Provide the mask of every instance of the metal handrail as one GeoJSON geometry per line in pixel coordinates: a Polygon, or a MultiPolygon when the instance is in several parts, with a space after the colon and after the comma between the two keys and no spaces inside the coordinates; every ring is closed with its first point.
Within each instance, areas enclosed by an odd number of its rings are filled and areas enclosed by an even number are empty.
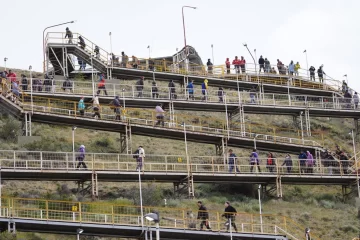
{"type": "MultiPolygon", "coordinates": [[[[142,171],[147,172],[153,172],[159,174],[186,173],[189,166],[193,174],[204,174],[219,175],[228,174],[236,176],[240,176],[248,174],[254,174],[258,176],[264,175],[283,176],[303,176],[322,177],[326,176],[339,177],[354,177],[356,174],[352,168],[354,164],[354,160],[342,160],[316,159],[311,163],[306,160],[299,160],[296,156],[292,156],[291,161],[287,161],[283,158],[275,158],[270,163],[266,157],[259,157],[259,169],[249,157],[238,157],[234,163],[229,162],[227,154],[224,156],[188,156],[188,158],[184,155],[148,155],[144,158],[142,171]]],[[[0,150],[0,162],[2,170],[11,169],[16,171],[29,170],[56,170],[60,171],[64,170],[68,171],[75,170],[78,164],[77,155],[71,152],[28,151],[0,150]]],[[[84,161],[87,166],[87,170],[92,171],[127,172],[135,172],[137,167],[137,163],[134,155],[124,154],[98,153],[86,153],[84,161]]]]}
{"type": "MultiPolygon", "coordinates": [[[[42,221],[48,221],[50,225],[52,221],[59,221],[85,223],[94,223],[108,225],[141,226],[140,220],[141,216],[139,206],[120,205],[114,204],[90,202],[76,202],[38,199],[12,198],[3,197],[1,200],[0,214],[4,217],[9,217],[17,219],[30,219],[42,221]]],[[[291,219],[283,216],[264,214],[237,213],[232,220],[237,226],[240,232],[247,233],[254,233],[278,235],[276,227],[279,227],[297,238],[301,239],[299,234],[300,229],[293,228],[296,226],[291,219]]],[[[159,213],[160,219],[160,228],[186,229],[194,229],[193,223],[198,224],[203,220],[197,220],[194,214],[198,211],[194,209],[181,209],[178,208],[143,206],[143,213],[149,213],[155,211],[159,213]]],[[[222,218],[223,212],[215,211],[207,211],[209,216],[207,220],[211,226],[212,231],[222,232],[226,231],[225,223],[226,219],[222,218]]]]}

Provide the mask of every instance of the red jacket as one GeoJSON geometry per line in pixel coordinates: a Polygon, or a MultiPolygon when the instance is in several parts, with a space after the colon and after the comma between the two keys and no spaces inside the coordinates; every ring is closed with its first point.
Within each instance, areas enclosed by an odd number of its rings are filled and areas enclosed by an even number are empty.
{"type": "Polygon", "coordinates": [[[232,63],[233,65],[237,66],[241,65],[241,61],[238,59],[234,59],[232,63]]]}
{"type": "Polygon", "coordinates": [[[105,79],[101,79],[99,83],[98,82],[98,87],[104,87],[105,85],[105,79]]]}
{"type": "Polygon", "coordinates": [[[227,68],[230,68],[230,64],[231,64],[229,60],[227,59],[225,63],[227,68]]]}
{"type": "Polygon", "coordinates": [[[241,63],[238,65],[245,65],[246,63],[245,59],[238,61],[241,63]]]}
{"type": "Polygon", "coordinates": [[[12,73],[7,74],[7,76],[10,80],[12,82],[16,82],[16,74],[12,72],[12,73]]]}

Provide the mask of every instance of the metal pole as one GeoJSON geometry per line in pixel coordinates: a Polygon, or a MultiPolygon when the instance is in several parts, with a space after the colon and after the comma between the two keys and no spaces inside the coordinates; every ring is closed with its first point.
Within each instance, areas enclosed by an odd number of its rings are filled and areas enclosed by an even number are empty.
{"type": "Polygon", "coordinates": [[[232,222],[231,217],[230,215],[229,221],[230,235],[230,239],[233,240],[232,231],[232,222]]]}
{"type": "Polygon", "coordinates": [[[33,87],[32,83],[33,85],[32,74],[32,67],[30,64],[29,68],[30,74],[30,80],[31,94],[31,109],[33,115],[33,87]]]}
{"type": "Polygon", "coordinates": [[[0,163],[0,218],[2,215],[2,207],[1,209],[2,205],[2,182],[1,179],[2,181],[1,176],[1,172],[2,168],[0,163]]]}
{"type": "Polygon", "coordinates": [[[63,23],[55,25],[54,25],[47,27],[43,30],[43,70],[45,73],[45,35],[44,37],[45,32],[47,29],[63,25],[71,23],[73,23],[76,21],[72,21],[63,23]]]}
{"type": "Polygon", "coordinates": [[[304,50],[304,52],[306,56],[307,72],[307,76],[309,77],[309,70],[308,63],[307,50],[304,50]]]}
{"type": "Polygon", "coordinates": [[[73,165],[75,169],[75,131],[76,127],[73,127],[72,130],[72,143],[73,157],[73,165]]]}
{"type": "Polygon", "coordinates": [[[113,60],[114,54],[112,48],[112,34],[113,33],[109,32],[110,44],[111,58],[111,66],[113,69],[113,64],[114,58],[113,60]]]}
{"type": "Polygon", "coordinates": [[[144,222],[143,218],[144,218],[143,212],[143,208],[142,193],[142,186],[141,181],[140,168],[138,168],[139,185],[139,191],[140,199],[141,215],[141,221],[142,231],[144,231],[144,222]]]}
{"type": "Polygon", "coordinates": [[[227,130],[226,128],[227,131],[228,139],[229,141],[229,122],[228,115],[227,104],[226,100],[227,102],[226,97],[226,95],[224,95],[225,108],[226,116],[226,124],[227,130]]]}
{"type": "MultiPolygon", "coordinates": [[[[255,60],[257,60],[256,49],[254,49],[255,60]]],[[[256,68],[256,61],[255,63],[255,70],[256,68]]],[[[256,72],[257,74],[257,71],[256,72]]]]}
{"type": "Polygon", "coordinates": [[[357,179],[358,196],[360,199],[360,188],[359,175],[358,162],[356,154],[356,145],[354,144],[356,144],[355,140],[354,131],[353,128],[351,132],[352,136],[353,146],[353,150],[355,162],[355,167],[357,179]]]}
{"type": "Polygon", "coordinates": [[[211,44],[212,52],[212,60],[213,66],[215,64],[214,61],[214,53],[213,44],[211,44]]]}
{"type": "Polygon", "coordinates": [[[263,232],[263,226],[262,211],[261,196],[261,184],[259,184],[258,189],[259,206],[260,219],[261,229],[262,234],[263,232]]]}
{"type": "Polygon", "coordinates": [[[6,63],[6,61],[9,59],[5,57],[4,59],[4,63],[5,71],[7,70],[6,63]]]}
{"type": "Polygon", "coordinates": [[[188,58],[187,53],[188,53],[187,49],[186,36],[185,24],[184,15],[184,8],[189,8],[196,9],[196,7],[188,6],[183,6],[182,9],[182,15],[183,27],[184,39],[185,57],[186,55],[185,64],[185,69],[188,70],[188,58]]]}
{"type": "Polygon", "coordinates": [[[301,132],[301,136],[303,144],[304,144],[304,138],[303,129],[303,125],[302,116],[303,112],[301,110],[300,114],[300,118],[301,132]]]}
{"type": "Polygon", "coordinates": [[[90,57],[92,69],[92,94],[94,98],[95,96],[95,88],[94,75],[94,71],[93,60],[93,56],[90,57]]]}
{"type": "Polygon", "coordinates": [[[147,48],[150,50],[148,50],[149,52],[149,60],[151,57],[151,46],[149,44],[147,48]]]}
{"type": "Polygon", "coordinates": [[[246,43],[244,44],[243,44],[247,49],[253,59],[255,67],[255,72],[257,72],[256,63],[256,62],[253,56],[246,43]]]}
{"type": "Polygon", "coordinates": [[[255,134],[254,141],[254,149],[256,149],[256,136],[255,134]]]}
{"type": "Polygon", "coordinates": [[[160,233],[159,226],[159,222],[157,222],[156,225],[156,240],[160,240],[160,233]]]}
{"type": "Polygon", "coordinates": [[[80,240],[80,234],[77,234],[77,240],[80,240]]]}

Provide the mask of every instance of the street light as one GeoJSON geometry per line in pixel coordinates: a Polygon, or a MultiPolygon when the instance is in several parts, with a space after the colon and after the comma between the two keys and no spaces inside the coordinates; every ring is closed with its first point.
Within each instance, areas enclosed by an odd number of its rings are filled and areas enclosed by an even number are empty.
{"type": "Polygon", "coordinates": [[[263,232],[263,226],[262,211],[261,196],[261,187],[262,187],[260,183],[258,186],[258,190],[259,206],[260,220],[261,228],[261,232],[263,232]]]}
{"type": "Polygon", "coordinates": [[[149,52],[149,60],[151,56],[151,48],[149,44],[147,47],[147,48],[149,52]]]}
{"type": "Polygon", "coordinates": [[[31,94],[31,108],[33,114],[33,88],[32,73],[32,67],[30,64],[29,69],[30,80],[31,94]]]}
{"type": "Polygon", "coordinates": [[[80,235],[85,231],[82,229],[78,228],[77,231],[77,240],[80,240],[80,235]]]}
{"type": "Polygon", "coordinates": [[[186,36],[185,24],[184,15],[184,8],[187,8],[196,9],[196,7],[188,6],[183,6],[182,9],[182,13],[183,27],[184,37],[185,53],[186,58],[185,61],[185,67],[187,71],[188,67],[188,60],[187,51],[188,53],[187,49],[186,36]]]}
{"type": "Polygon", "coordinates": [[[308,63],[307,50],[305,49],[303,53],[305,53],[306,57],[307,71],[307,75],[309,78],[309,70],[308,63]]]}
{"type": "Polygon", "coordinates": [[[9,59],[6,57],[4,58],[4,62],[5,72],[7,70],[6,65],[6,61],[9,59]]]}
{"type": "MultiPolygon", "coordinates": [[[[255,58],[253,56],[246,43],[244,43],[243,46],[247,48],[248,51],[253,59],[255,67],[255,72],[257,72],[256,63],[255,58]]],[[[256,53],[256,48],[255,51],[256,53]]]]}
{"type": "Polygon", "coordinates": [[[56,27],[59,26],[68,24],[73,23],[76,21],[71,21],[63,23],[50,26],[46,27],[43,31],[43,69],[45,73],[45,38],[44,40],[45,36],[44,35],[46,30],[50,28],[56,27]]]}
{"type": "Polygon", "coordinates": [[[215,64],[214,61],[214,53],[213,44],[211,44],[212,52],[212,60],[213,66],[215,64]]]}
{"type": "Polygon", "coordinates": [[[73,163],[75,169],[75,131],[77,128],[78,127],[74,126],[72,128],[72,146],[73,150],[72,148],[73,152],[73,163]]]}
{"type": "MultiPolygon", "coordinates": [[[[254,49],[255,60],[257,60],[256,49],[254,49]]],[[[255,61],[255,65],[256,67],[256,63],[255,61]]],[[[256,72],[257,72],[257,71],[256,70],[256,72]]]]}
{"type": "Polygon", "coordinates": [[[256,139],[258,136],[258,134],[255,135],[253,141],[254,139],[254,149],[256,149],[256,139]]]}
{"type": "Polygon", "coordinates": [[[160,240],[159,222],[160,221],[159,214],[160,213],[155,212],[153,213],[149,213],[144,216],[147,220],[155,223],[156,225],[156,240],[160,240]]]}

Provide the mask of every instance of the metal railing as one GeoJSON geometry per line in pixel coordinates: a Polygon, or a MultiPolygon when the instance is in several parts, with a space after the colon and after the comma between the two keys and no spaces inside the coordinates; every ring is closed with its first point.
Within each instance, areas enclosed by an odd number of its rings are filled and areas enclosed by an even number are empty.
{"type": "MultiPolygon", "coordinates": [[[[1,201],[0,213],[1,217],[37,220],[44,221],[56,221],[78,223],[88,223],[110,225],[141,226],[141,207],[137,206],[121,205],[104,203],[88,202],[77,202],[37,199],[15,198],[7,198],[3,197],[1,201]]],[[[291,219],[284,216],[265,214],[236,213],[232,218],[239,232],[244,233],[283,235],[288,232],[297,239],[302,239],[303,227],[298,224],[291,219]]],[[[160,221],[160,228],[191,230],[192,229],[199,229],[199,225],[202,220],[196,217],[198,211],[194,209],[186,209],[162,207],[151,207],[145,206],[143,209],[144,214],[153,212],[155,211],[159,213],[160,221]]],[[[223,212],[215,211],[207,211],[209,216],[207,220],[213,231],[220,232],[224,232],[227,230],[225,225],[226,219],[223,212]]],[[[146,226],[151,222],[145,221],[146,226]]]]}
{"type": "MultiPolygon", "coordinates": [[[[134,99],[138,98],[145,99],[170,99],[174,101],[186,101],[193,102],[214,103],[238,105],[240,104],[247,105],[277,106],[292,107],[301,107],[325,109],[348,110],[360,111],[359,104],[352,99],[341,97],[317,97],[309,95],[284,94],[266,93],[260,95],[258,92],[241,91],[239,96],[238,92],[233,90],[227,90],[219,93],[219,90],[211,89],[207,90],[206,97],[201,88],[193,88],[193,94],[189,94],[189,89],[183,89],[177,88],[175,94],[171,94],[168,87],[162,87],[156,86],[157,91],[154,91],[151,85],[140,86],[127,84],[120,84],[106,83],[105,86],[108,96],[118,96],[122,99],[134,99]]],[[[98,82],[78,81],[48,80],[49,85],[44,84],[45,79],[33,78],[33,82],[32,89],[34,93],[63,94],[95,95],[98,91],[97,86],[98,82]]],[[[21,79],[17,78],[20,84],[20,87],[23,92],[30,93],[31,89],[30,79],[27,79],[28,84],[21,84],[21,79]]],[[[98,94],[104,94],[103,89],[98,94]]]]}
{"type": "MultiPolygon", "coordinates": [[[[246,63],[246,73],[240,74],[236,74],[234,65],[231,65],[229,74],[225,65],[213,66],[212,70],[208,71],[207,67],[203,65],[198,65],[190,64],[188,69],[184,69],[181,65],[171,62],[165,60],[145,59],[138,58],[136,64],[135,63],[137,69],[144,70],[173,73],[185,75],[192,75],[217,78],[247,81],[280,85],[285,85],[292,84],[292,86],[317,89],[321,89],[335,91],[341,91],[342,84],[340,81],[324,77],[324,84],[312,81],[302,72],[307,72],[307,70],[300,71],[301,76],[291,76],[287,73],[280,75],[275,71],[276,73],[267,72],[262,74],[254,71],[255,67],[252,63],[246,63]]],[[[101,61],[109,67],[118,67],[135,68],[134,65],[135,61],[131,57],[127,57],[127,62],[124,63],[120,62],[115,62],[111,60],[112,56],[107,52],[101,49],[101,61]]],[[[68,39],[65,39],[65,33],[60,32],[56,33],[49,32],[46,37],[46,44],[53,43],[68,44],[68,39]]],[[[91,55],[94,51],[95,44],[84,37],[85,43],[85,48],[91,55]]],[[[81,34],[74,33],[74,40],[81,34]]],[[[271,65],[271,67],[277,68],[277,65],[271,65]]]]}
{"type": "MultiPolygon", "coordinates": [[[[335,176],[340,177],[356,175],[355,160],[318,159],[311,161],[306,159],[302,160],[295,156],[291,156],[291,158],[275,158],[271,159],[263,157],[259,157],[258,161],[247,157],[239,157],[233,162],[227,155],[219,156],[191,156],[187,157],[184,155],[147,155],[143,160],[142,172],[155,172],[159,174],[187,173],[189,168],[192,173],[216,175],[220,174],[232,174],[238,176],[245,174],[267,175],[271,174],[284,176],[289,175],[312,176],[335,176]]],[[[0,165],[2,169],[25,170],[75,170],[79,165],[77,159],[78,153],[67,152],[27,151],[22,151],[0,150],[0,165]]],[[[135,172],[138,166],[137,159],[132,155],[125,154],[87,153],[84,160],[88,171],[135,172]]]]}
{"type": "MultiPolygon", "coordinates": [[[[157,119],[157,113],[153,110],[134,109],[128,108],[121,108],[122,121],[125,121],[134,124],[156,127],[163,124],[163,127],[184,131],[195,132],[220,135],[231,137],[249,138],[264,141],[302,145],[309,146],[315,146],[322,147],[316,140],[303,139],[299,131],[290,129],[279,129],[277,133],[275,128],[270,128],[266,126],[258,125],[244,125],[249,128],[241,132],[237,126],[232,127],[228,125],[228,121],[225,119],[195,116],[191,115],[174,114],[172,119],[165,118],[163,123],[157,119]],[[277,135],[283,131],[285,136],[277,135]],[[290,135],[296,135],[293,137],[290,135]]],[[[20,105],[26,111],[30,111],[55,114],[83,118],[92,118],[95,116],[91,103],[85,103],[85,107],[83,116],[79,111],[77,101],[70,101],[52,98],[40,97],[31,97],[23,94],[20,105]]],[[[109,105],[99,106],[99,111],[97,111],[101,116],[101,120],[112,121],[117,121],[114,111],[114,106],[109,103],[109,105]]],[[[320,132],[318,136],[324,136],[320,132]]]]}

